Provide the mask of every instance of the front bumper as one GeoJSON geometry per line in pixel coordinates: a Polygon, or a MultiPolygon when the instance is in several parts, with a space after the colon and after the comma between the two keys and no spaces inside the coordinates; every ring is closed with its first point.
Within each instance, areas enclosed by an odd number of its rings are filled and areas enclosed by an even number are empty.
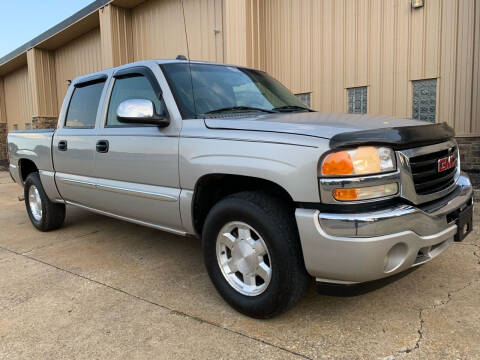
{"type": "Polygon", "coordinates": [[[452,243],[458,227],[451,219],[451,214],[473,203],[473,190],[468,176],[461,174],[453,191],[445,197],[425,206],[417,206],[401,204],[378,211],[352,214],[325,213],[312,209],[296,209],[296,218],[307,271],[319,281],[348,284],[376,280],[424,263],[439,255],[452,243]]]}

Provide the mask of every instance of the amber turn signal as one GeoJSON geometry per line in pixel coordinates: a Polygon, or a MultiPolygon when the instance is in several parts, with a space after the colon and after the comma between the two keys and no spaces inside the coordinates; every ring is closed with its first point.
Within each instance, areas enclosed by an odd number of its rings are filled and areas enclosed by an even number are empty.
{"type": "Polygon", "coordinates": [[[357,189],[353,188],[349,189],[334,189],[333,191],[333,195],[336,200],[343,201],[352,201],[357,200],[358,196],[358,194],[357,189]]]}
{"type": "Polygon", "coordinates": [[[351,175],[353,172],[353,163],[351,157],[349,153],[345,151],[338,152],[332,153],[325,158],[323,162],[321,171],[323,175],[351,175]]]}
{"type": "Polygon", "coordinates": [[[398,183],[392,183],[388,184],[367,187],[355,188],[338,188],[333,190],[333,196],[336,200],[341,201],[348,201],[365,200],[386,197],[396,195],[398,192],[398,183]]]}

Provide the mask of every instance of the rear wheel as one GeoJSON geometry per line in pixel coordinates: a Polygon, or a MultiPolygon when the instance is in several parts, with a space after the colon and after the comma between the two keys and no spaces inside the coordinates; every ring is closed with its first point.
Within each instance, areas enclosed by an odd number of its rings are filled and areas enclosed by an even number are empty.
{"type": "Polygon", "coordinates": [[[63,224],[65,217],[65,204],[58,204],[50,201],[44,190],[38,173],[35,172],[28,175],[24,185],[24,193],[26,209],[32,223],[39,231],[49,231],[59,228],[63,224]]]}
{"type": "Polygon", "coordinates": [[[203,231],[203,245],[205,262],[210,278],[222,297],[235,309],[247,315],[258,318],[270,318],[287,310],[299,300],[312,282],[305,268],[293,212],[279,198],[255,191],[247,191],[230,196],[217,203],[208,214],[203,231]]]}

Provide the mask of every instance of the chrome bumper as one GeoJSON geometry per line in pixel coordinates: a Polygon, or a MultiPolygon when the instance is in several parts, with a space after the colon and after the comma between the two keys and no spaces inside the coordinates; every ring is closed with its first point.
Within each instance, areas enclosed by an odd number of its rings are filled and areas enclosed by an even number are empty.
{"type": "Polygon", "coordinates": [[[468,176],[462,174],[459,178],[455,189],[447,196],[426,206],[400,205],[373,212],[350,214],[326,213],[310,209],[296,209],[296,218],[307,271],[319,281],[348,284],[368,281],[386,277],[426,262],[437,256],[451,244],[457,231],[457,225],[447,219],[449,214],[473,201],[473,190],[468,176]]]}

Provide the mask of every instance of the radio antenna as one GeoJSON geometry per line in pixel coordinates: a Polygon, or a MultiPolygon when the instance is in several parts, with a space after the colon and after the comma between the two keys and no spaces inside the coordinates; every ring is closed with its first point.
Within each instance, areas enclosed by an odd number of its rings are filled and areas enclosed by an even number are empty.
{"type": "Polygon", "coordinates": [[[185,12],[184,5],[184,1],[180,0],[182,9],[182,12],[184,24],[185,37],[187,49],[187,53],[189,70],[191,83],[192,98],[195,114],[195,118],[198,118],[194,90],[192,73],[191,64],[191,60],[189,48],[189,43],[187,29],[185,12]]]}
{"type": "Polygon", "coordinates": [[[189,44],[187,30],[185,12],[184,8],[184,4],[183,0],[179,0],[181,1],[182,12],[184,24],[185,40],[186,40],[187,54],[188,60],[190,60],[189,44]]]}

